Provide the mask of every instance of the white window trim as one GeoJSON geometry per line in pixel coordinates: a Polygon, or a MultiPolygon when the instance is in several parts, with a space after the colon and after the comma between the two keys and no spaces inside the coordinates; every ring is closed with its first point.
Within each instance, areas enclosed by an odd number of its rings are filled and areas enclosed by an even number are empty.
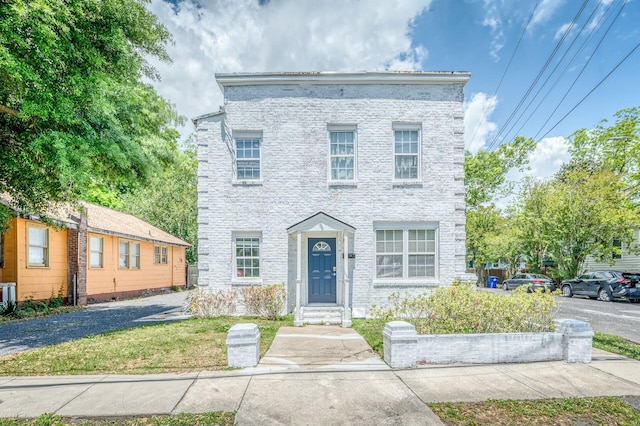
{"type": "Polygon", "coordinates": [[[142,248],[140,241],[133,240],[129,240],[120,239],[118,242],[118,270],[126,270],[139,271],[141,270],[142,248]],[[120,249],[120,243],[127,243],[127,267],[120,266],[120,258],[121,254],[120,249]],[[131,245],[138,244],[138,266],[133,268],[132,264],[132,260],[134,256],[132,252],[131,245]]]}
{"type": "Polygon", "coordinates": [[[168,246],[166,245],[161,245],[158,244],[154,245],[154,264],[157,265],[167,265],[169,262],[168,250],[168,246]],[[159,249],[159,260],[156,256],[156,249],[159,249]],[[164,252],[164,262],[162,261],[163,255],[163,250],[164,252]]]}
{"type": "Polygon", "coordinates": [[[243,184],[250,185],[261,184],[263,181],[264,172],[263,163],[263,135],[262,131],[238,131],[234,130],[232,137],[234,159],[233,160],[233,184],[243,184]],[[238,179],[237,152],[237,139],[259,139],[259,155],[258,162],[259,160],[260,179],[238,179]]]}
{"type": "Polygon", "coordinates": [[[50,235],[49,228],[42,226],[32,225],[27,225],[26,234],[27,251],[26,255],[28,268],[48,268],[50,260],[50,235]],[[45,246],[38,246],[30,244],[29,237],[29,229],[39,229],[45,231],[45,246]],[[36,247],[42,247],[44,251],[44,264],[36,263],[30,263],[29,252],[31,246],[36,247]]]}
{"type": "Polygon", "coordinates": [[[90,235],[89,238],[89,268],[94,269],[104,269],[104,237],[95,235],[90,235]],[[99,253],[96,251],[92,250],[91,241],[93,239],[99,239],[101,242],[100,260],[100,264],[101,265],[97,266],[91,264],[91,257],[92,253],[99,253]]]}
{"type": "Polygon", "coordinates": [[[439,284],[439,223],[435,222],[374,222],[373,233],[373,256],[374,260],[373,265],[373,284],[378,286],[383,285],[418,285],[439,284]],[[376,230],[403,230],[403,277],[387,278],[377,278],[377,265],[376,258],[377,254],[376,243],[376,230]],[[408,278],[408,258],[409,254],[408,245],[408,230],[435,230],[434,276],[421,278],[408,278]]]}
{"type": "Polygon", "coordinates": [[[263,247],[262,232],[258,231],[232,231],[232,248],[231,246],[232,261],[231,275],[232,284],[239,285],[247,285],[262,284],[263,280],[262,278],[263,272],[263,247]],[[258,238],[259,242],[259,277],[237,277],[236,238],[258,238]]]}
{"type": "Polygon", "coordinates": [[[358,138],[357,125],[349,125],[329,124],[327,127],[327,180],[329,184],[333,186],[346,185],[353,185],[357,184],[358,172],[358,138]],[[331,160],[332,156],[331,151],[331,132],[353,132],[354,139],[353,168],[354,168],[353,179],[348,180],[346,179],[342,180],[338,179],[336,180],[332,179],[331,170],[331,160]]]}
{"type": "Polygon", "coordinates": [[[399,184],[413,184],[422,182],[422,168],[423,164],[422,155],[422,127],[421,123],[406,123],[396,122],[392,124],[391,143],[392,161],[392,182],[399,184]],[[395,136],[396,131],[418,131],[418,151],[416,155],[418,160],[417,171],[417,178],[413,179],[404,179],[396,178],[395,167],[396,167],[395,136]]]}

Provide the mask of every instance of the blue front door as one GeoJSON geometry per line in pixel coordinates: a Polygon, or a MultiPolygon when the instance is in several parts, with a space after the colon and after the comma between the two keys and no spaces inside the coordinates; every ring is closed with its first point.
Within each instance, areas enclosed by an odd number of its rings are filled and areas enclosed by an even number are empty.
{"type": "Polygon", "coordinates": [[[308,254],[309,274],[308,278],[309,286],[308,303],[336,303],[336,255],[335,251],[336,245],[336,238],[308,238],[308,254]]]}

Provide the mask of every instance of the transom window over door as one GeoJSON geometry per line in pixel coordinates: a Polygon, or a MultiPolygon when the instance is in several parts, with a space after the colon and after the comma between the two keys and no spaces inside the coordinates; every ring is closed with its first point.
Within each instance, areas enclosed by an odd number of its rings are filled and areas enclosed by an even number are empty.
{"type": "Polygon", "coordinates": [[[356,134],[354,126],[329,126],[330,156],[330,181],[354,181],[356,177],[356,134]]]}
{"type": "Polygon", "coordinates": [[[261,180],[261,149],[262,135],[259,133],[247,133],[243,132],[239,133],[235,132],[234,135],[236,154],[236,180],[242,181],[247,180],[261,180]]]}
{"type": "Polygon", "coordinates": [[[394,125],[394,180],[418,180],[420,176],[420,131],[418,127],[414,125],[394,125]]]}
{"type": "Polygon", "coordinates": [[[436,277],[437,239],[437,226],[422,224],[412,225],[399,225],[391,225],[377,226],[375,231],[376,245],[376,279],[398,279],[405,280],[428,279],[436,277]]]}

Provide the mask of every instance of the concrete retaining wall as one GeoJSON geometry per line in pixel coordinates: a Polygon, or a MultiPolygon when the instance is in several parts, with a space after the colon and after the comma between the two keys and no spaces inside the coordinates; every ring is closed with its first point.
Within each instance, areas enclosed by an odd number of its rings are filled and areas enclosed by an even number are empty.
{"type": "Polygon", "coordinates": [[[450,363],[479,363],[483,364],[532,362],[562,360],[587,363],[591,361],[591,355],[593,331],[588,323],[576,320],[565,319],[556,321],[556,332],[540,333],[505,333],[483,334],[425,335],[418,335],[413,326],[405,321],[395,321],[386,324],[383,332],[385,361],[392,367],[411,367],[421,363],[445,364],[450,363]]]}

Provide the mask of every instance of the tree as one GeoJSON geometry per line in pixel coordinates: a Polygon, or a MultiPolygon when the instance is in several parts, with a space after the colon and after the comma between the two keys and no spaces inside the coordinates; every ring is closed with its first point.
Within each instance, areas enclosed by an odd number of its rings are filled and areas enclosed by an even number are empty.
{"type": "Polygon", "coordinates": [[[524,169],[527,165],[528,155],[535,147],[535,141],[522,137],[517,137],[510,143],[501,145],[494,151],[482,150],[475,154],[466,151],[464,167],[465,172],[466,234],[467,258],[473,263],[478,282],[482,282],[484,268],[484,264],[489,261],[496,260],[496,249],[500,236],[501,213],[492,202],[498,198],[506,195],[512,191],[514,185],[506,179],[507,172],[513,168],[524,169]]]}
{"type": "Polygon", "coordinates": [[[633,241],[633,227],[637,225],[638,212],[636,207],[624,192],[626,184],[619,175],[606,168],[594,171],[580,169],[569,166],[559,172],[546,189],[544,204],[548,233],[547,241],[550,254],[557,263],[562,278],[574,277],[578,275],[587,256],[592,256],[601,261],[613,262],[613,254],[617,249],[615,243],[616,239],[628,245],[633,241]]]}
{"type": "Polygon", "coordinates": [[[144,220],[165,231],[190,243],[192,247],[188,248],[186,254],[188,264],[197,262],[197,164],[195,147],[191,142],[187,142],[185,150],[177,154],[176,161],[162,170],[158,171],[151,176],[147,185],[139,187],[131,192],[121,196],[121,209],[144,220]]]}
{"type": "MultiPolygon", "coordinates": [[[[151,56],[168,61],[165,45],[171,40],[169,33],[145,7],[146,0],[91,0],[74,2],[63,0],[17,0],[0,2],[0,194],[6,194],[11,207],[45,216],[52,204],[73,201],[83,196],[92,182],[107,185],[134,183],[146,178],[157,165],[171,160],[179,134],[172,126],[180,119],[172,107],[156,93],[152,86],[142,82],[141,78],[156,79],[158,74],[144,59],[151,56]]],[[[0,224],[5,223],[10,210],[0,204],[0,224]]]]}
{"type": "Polygon", "coordinates": [[[627,184],[626,191],[636,201],[640,201],[640,107],[619,110],[614,115],[616,121],[613,125],[607,126],[608,120],[603,120],[593,129],[581,129],[573,133],[570,138],[570,150],[574,158],[609,169],[614,173],[621,176],[627,184]]]}

